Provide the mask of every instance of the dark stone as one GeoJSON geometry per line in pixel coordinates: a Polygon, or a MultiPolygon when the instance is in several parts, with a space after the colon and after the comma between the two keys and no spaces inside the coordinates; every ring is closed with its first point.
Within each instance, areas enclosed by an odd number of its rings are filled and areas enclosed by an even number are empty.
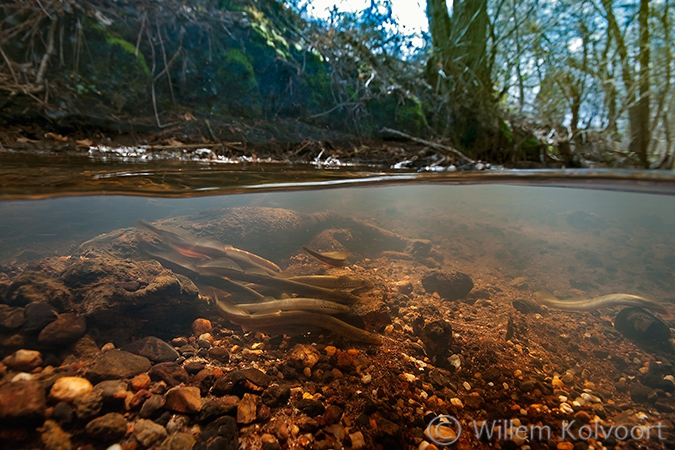
{"type": "Polygon", "coordinates": [[[24,313],[26,320],[23,330],[24,333],[29,334],[40,332],[47,325],[56,320],[58,316],[56,308],[45,302],[41,302],[37,303],[30,303],[26,305],[24,313]]]}
{"type": "Polygon", "coordinates": [[[206,396],[216,380],[216,377],[214,373],[211,369],[205,368],[197,373],[192,379],[192,384],[198,387],[202,396],[206,396]]]}
{"type": "Polygon", "coordinates": [[[0,385],[0,419],[20,419],[24,420],[29,419],[40,419],[44,417],[46,405],[46,399],[45,390],[40,383],[34,380],[24,380],[20,381],[11,382],[0,385]]]}
{"type": "Polygon", "coordinates": [[[339,423],[340,420],[344,411],[342,408],[336,405],[328,405],[325,410],[324,415],[324,420],[327,425],[333,424],[335,423],[339,423]]]}
{"type": "Polygon", "coordinates": [[[671,364],[663,363],[658,363],[652,360],[649,365],[649,370],[641,380],[644,385],[671,393],[675,391],[675,385],[670,381],[663,378],[665,376],[673,373],[673,367],[671,364]]]}
{"type": "Polygon", "coordinates": [[[159,410],[164,406],[165,400],[163,396],[159,395],[153,395],[146,400],[140,410],[139,415],[142,418],[150,418],[159,410]]]}
{"type": "Polygon", "coordinates": [[[183,383],[187,383],[189,376],[183,367],[173,362],[165,362],[154,365],[149,371],[148,374],[153,381],[157,381],[162,380],[170,386],[175,386],[183,383]]]}
{"type": "Polygon", "coordinates": [[[320,402],[312,399],[302,399],[296,403],[296,407],[301,411],[311,417],[315,417],[324,413],[325,409],[324,405],[320,402]]]}
{"type": "Polygon", "coordinates": [[[234,418],[229,416],[223,416],[207,425],[203,430],[194,446],[194,450],[238,450],[238,431],[236,422],[234,418]]]}
{"type": "Polygon", "coordinates": [[[247,392],[259,394],[270,384],[272,378],[257,369],[251,368],[250,369],[238,370],[225,375],[216,381],[212,388],[212,393],[217,396],[221,396],[229,394],[239,395],[240,396],[247,392]]]}
{"type": "Polygon", "coordinates": [[[225,397],[213,399],[209,399],[205,401],[197,417],[198,422],[205,422],[213,420],[215,418],[226,415],[235,416],[237,411],[237,407],[239,402],[239,398],[235,396],[225,396],[225,397]]]}
{"type": "Polygon", "coordinates": [[[515,309],[519,311],[524,314],[536,313],[540,313],[542,311],[541,307],[538,303],[533,300],[529,299],[519,299],[512,302],[515,309]]]}
{"type": "Polygon", "coordinates": [[[434,270],[425,275],[422,279],[422,283],[426,291],[429,293],[437,292],[443,298],[450,301],[466,298],[474,285],[470,276],[461,272],[434,270]]]}
{"type": "Polygon", "coordinates": [[[178,432],[169,436],[160,446],[160,450],[192,450],[195,444],[195,438],[191,434],[183,432],[178,432]]]}
{"type": "Polygon", "coordinates": [[[121,402],[125,400],[128,390],[128,386],[126,382],[119,380],[105,380],[107,381],[102,381],[94,386],[94,389],[100,392],[102,399],[106,402],[121,402]]]}
{"type": "Polygon", "coordinates": [[[69,403],[61,401],[56,404],[53,409],[51,417],[53,420],[61,424],[68,424],[72,423],[74,411],[72,407],[69,403]]]}
{"type": "Polygon", "coordinates": [[[629,390],[632,400],[637,403],[647,403],[651,389],[641,384],[633,384],[629,386],[629,390]]]}
{"type": "Polygon", "coordinates": [[[669,327],[659,318],[640,308],[631,308],[622,309],[616,316],[614,326],[620,332],[626,337],[638,343],[653,345],[660,347],[667,347],[671,334],[669,327]]]}
{"type": "Polygon", "coordinates": [[[152,362],[157,363],[171,361],[175,361],[179,356],[178,352],[171,346],[162,340],[153,336],[147,336],[122,347],[122,350],[130,352],[147,358],[152,362]]]}
{"type": "Polygon", "coordinates": [[[209,357],[223,363],[229,362],[229,351],[224,347],[213,347],[209,349],[208,354],[209,357]]]}
{"type": "Polygon", "coordinates": [[[130,378],[141,373],[146,372],[153,366],[147,358],[127,352],[119,350],[112,350],[103,354],[101,358],[95,362],[86,374],[87,378],[96,381],[111,379],[130,378]]]}
{"type": "Polygon", "coordinates": [[[76,341],[83,336],[86,330],[86,321],[84,317],[70,313],[59,315],[57,319],[46,326],[38,335],[38,343],[52,347],[58,347],[69,344],[76,341]]]}
{"type": "Polygon", "coordinates": [[[87,394],[75,399],[74,403],[76,416],[80,419],[84,420],[88,420],[93,418],[99,414],[103,406],[103,398],[100,390],[93,390],[87,394]]]}
{"type": "Polygon", "coordinates": [[[451,324],[447,321],[440,319],[423,324],[421,328],[417,322],[414,326],[416,332],[425,345],[427,353],[430,357],[436,358],[436,364],[443,366],[447,366],[447,362],[446,357],[451,355],[447,354],[453,341],[451,324]]]}
{"type": "Polygon", "coordinates": [[[285,405],[288,401],[290,397],[291,392],[289,386],[285,385],[281,386],[276,384],[273,384],[264,390],[261,397],[263,403],[271,407],[280,406],[285,405]]]}
{"type": "Polygon", "coordinates": [[[187,360],[183,365],[183,367],[186,371],[188,374],[192,375],[196,374],[202,370],[207,366],[204,362],[197,360],[187,360]]]}
{"type": "Polygon", "coordinates": [[[0,304],[0,331],[9,331],[14,330],[20,327],[24,324],[25,320],[25,312],[24,308],[18,307],[10,307],[4,304],[0,304]]]}
{"type": "Polygon", "coordinates": [[[118,440],[124,436],[127,430],[127,424],[123,414],[112,412],[94,419],[87,424],[85,429],[88,435],[97,441],[110,442],[118,440]]]}

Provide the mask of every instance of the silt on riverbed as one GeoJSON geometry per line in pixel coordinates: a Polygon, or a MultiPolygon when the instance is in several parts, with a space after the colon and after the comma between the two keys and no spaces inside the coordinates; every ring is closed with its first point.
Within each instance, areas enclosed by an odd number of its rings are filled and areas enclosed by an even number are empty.
{"type": "Polygon", "coordinates": [[[273,449],[380,448],[384,449],[487,448],[573,449],[590,448],[672,448],[674,442],[675,346],[672,338],[675,258],[675,193],[668,182],[649,185],[660,194],[625,191],[641,185],[554,186],[505,184],[492,177],[489,184],[458,184],[447,175],[443,183],[413,183],[401,178],[394,184],[328,189],[274,190],[205,197],[94,195],[43,199],[15,198],[0,203],[0,437],[8,448],[218,448],[273,449]],[[304,246],[345,260],[317,259],[303,250],[304,246]],[[575,309],[558,309],[562,301],[575,309]]]}

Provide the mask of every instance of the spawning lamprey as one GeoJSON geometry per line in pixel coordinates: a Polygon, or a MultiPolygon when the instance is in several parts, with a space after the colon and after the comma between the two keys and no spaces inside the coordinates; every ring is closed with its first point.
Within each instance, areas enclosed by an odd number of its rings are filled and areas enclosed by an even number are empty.
{"type": "Polygon", "coordinates": [[[538,303],[553,308],[567,310],[580,310],[587,311],[616,306],[627,306],[640,307],[663,313],[667,313],[663,306],[652,300],[635,295],[622,293],[616,293],[589,299],[560,300],[546,292],[540,291],[535,293],[535,298],[538,303]]]}
{"type": "Polygon", "coordinates": [[[152,243],[137,234],[138,248],[144,253],[158,260],[168,268],[191,278],[199,287],[201,292],[211,291],[221,314],[230,321],[245,328],[272,334],[293,334],[317,331],[331,331],[349,340],[372,344],[381,344],[383,339],[379,336],[348,324],[330,315],[349,312],[349,305],[359,300],[355,293],[373,288],[371,280],[345,275],[318,275],[296,276],[283,272],[272,262],[251,253],[214,241],[197,239],[184,232],[163,230],[144,221],[138,221],[138,227],[151,231],[161,243],[152,243]],[[232,294],[227,301],[217,297],[216,289],[232,294]],[[264,295],[260,291],[278,296],[300,295],[300,298],[276,298],[264,295]],[[235,298],[241,300],[235,303],[228,301],[235,298]]]}
{"type": "Polygon", "coordinates": [[[235,261],[246,268],[254,268],[273,275],[282,271],[275,263],[252,253],[226,245],[214,240],[197,239],[187,233],[178,230],[170,231],[156,227],[144,220],[137,220],[137,226],[144,228],[152,232],[173,249],[184,256],[191,258],[202,259],[212,259],[227,258],[235,261]]]}
{"type": "Polygon", "coordinates": [[[303,246],[302,249],[311,256],[323,263],[331,266],[338,267],[346,266],[347,262],[346,260],[349,255],[349,253],[345,251],[323,252],[319,252],[312,249],[306,246],[303,246]]]}
{"type": "Polygon", "coordinates": [[[377,334],[360,329],[329,315],[299,310],[283,310],[270,313],[261,313],[251,314],[246,312],[239,306],[220,299],[214,293],[216,304],[226,318],[232,322],[245,328],[270,334],[309,332],[322,329],[336,333],[348,340],[375,345],[383,344],[382,337],[377,334]]]}
{"type": "Polygon", "coordinates": [[[267,299],[259,303],[237,303],[237,307],[249,313],[257,313],[296,310],[319,312],[327,314],[336,314],[349,312],[350,308],[346,305],[326,300],[310,298],[287,298],[283,299],[267,299]]]}

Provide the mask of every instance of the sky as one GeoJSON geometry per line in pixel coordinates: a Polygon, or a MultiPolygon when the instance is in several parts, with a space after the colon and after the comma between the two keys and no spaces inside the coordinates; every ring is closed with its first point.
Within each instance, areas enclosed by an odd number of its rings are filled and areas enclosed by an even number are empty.
{"type": "MultiPolygon", "coordinates": [[[[420,34],[423,31],[428,31],[428,24],[426,16],[426,0],[391,0],[393,15],[405,34],[412,33],[420,34]]],[[[320,18],[328,18],[330,9],[337,5],[338,10],[352,12],[363,10],[370,5],[370,0],[340,0],[336,1],[322,0],[308,0],[308,12],[313,15],[320,18]]]]}

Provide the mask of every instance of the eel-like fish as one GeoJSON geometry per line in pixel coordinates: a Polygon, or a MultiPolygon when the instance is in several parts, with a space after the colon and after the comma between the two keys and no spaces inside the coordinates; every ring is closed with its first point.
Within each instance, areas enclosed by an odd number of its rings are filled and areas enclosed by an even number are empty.
{"type": "Polygon", "coordinates": [[[308,275],[306,276],[294,276],[287,278],[289,280],[326,288],[333,289],[345,289],[349,290],[366,288],[370,289],[375,285],[369,280],[364,278],[354,277],[347,275],[334,276],[328,275],[308,275]]]}
{"type": "Polygon", "coordinates": [[[221,265],[216,260],[202,262],[196,266],[199,274],[224,277],[246,282],[273,287],[280,290],[308,297],[318,297],[324,299],[333,300],[342,303],[351,304],[357,302],[359,298],[348,292],[338,290],[334,290],[273,276],[246,271],[240,272],[221,265]]]}
{"type": "Polygon", "coordinates": [[[348,264],[346,260],[350,253],[346,251],[322,252],[318,252],[306,246],[303,246],[302,249],[311,256],[324,263],[325,264],[336,267],[342,267],[348,264]]]}
{"type": "Polygon", "coordinates": [[[538,303],[553,308],[567,310],[581,310],[585,311],[594,310],[621,305],[646,308],[662,313],[667,313],[666,309],[660,304],[652,300],[635,295],[622,293],[616,293],[589,299],[583,299],[561,300],[556,298],[549,293],[543,291],[535,292],[535,298],[538,303]]]}
{"type": "Polygon", "coordinates": [[[265,296],[246,286],[224,277],[205,274],[200,274],[197,267],[192,260],[185,256],[176,252],[164,250],[148,242],[137,236],[138,247],[140,251],[157,260],[166,268],[186,276],[192,280],[198,286],[211,286],[234,294],[238,294],[253,301],[264,301],[265,296]]]}
{"type": "Polygon", "coordinates": [[[248,329],[259,331],[269,334],[280,334],[301,331],[310,331],[319,328],[333,332],[349,340],[374,345],[381,345],[383,341],[380,335],[363,330],[346,323],[334,317],[328,315],[312,312],[296,310],[278,311],[271,313],[249,314],[238,306],[220,299],[216,296],[215,301],[224,316],[233,323],[248,329]]]}
{"type": "Polygon", "coordinates": [[[181,230],[168,230],[157,227],[144,220],[137,220],[137,226],[144,228],[154,233],[168,245],[176,251],[186,257],[197,259],[222,259],[227,258],[245,266],[245,268],[258,268],[270,274],[276,274],[281,272],[281,269],[273,262],[247,251],[223,244],[217,241],[200,239],[193,236],[188,233],[181,230]]]}
{"type": "Polygon", "coordinates": [[[270,298],[258,303],[237,303],[236,306],[249,313],[263,313],[280,311],[297,310],[317,312],[328,314],[335,314],[348,312],[350,308],[346,305],[326,300],[311,298],[299,298],[269,299],[270,298]]]}

